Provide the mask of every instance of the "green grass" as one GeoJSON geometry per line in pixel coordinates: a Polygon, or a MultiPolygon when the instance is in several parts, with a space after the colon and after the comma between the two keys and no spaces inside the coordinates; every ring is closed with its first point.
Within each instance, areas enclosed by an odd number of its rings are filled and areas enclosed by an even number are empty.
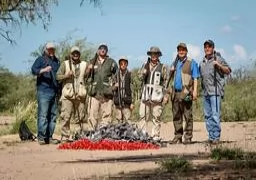
{"type": "Polygon", "coordinates": [[[19,132],[19,129],[21,121],[24,120],[26,121],[26,123],[31,131],[34,133],[36,132],[36,128],[37,110],[37,105],[36,101],[31,101],[33,102],[25,103],[19,103],[19,104],[15,106],[13,110],[15,115],[16,121],[14,122],[10,131],[11,134],[15,134],[19,132]]]}
{"type": "Polygon", "coordinates": [[[233,149],[222,147],[218,147],[211,150],[211,158],[215,160],[232,160],[243,159],[244,153],[244,151],[242,149],[238,148],[233,148],[233,149]]]}
{"type": "Polygon", "coordinates": [[[178,174],[179,173],[186,172],[192,168],[192,163],[188,160],[186,159],[182,156],[178,156],[176,157],[172,157],[156,162],[156,163],[160,165],[160,169],[164,171],[178,174]]]}
{"type": "Polygon", "coordinates": [[[232,160],[235,169],[255,169],[256,167],[256,153],[254,152],[244,152],[242,149],[238,148],[230,148],[222,147],[218,147],[211,150],[211,158],[215,160],[232,160]]]}

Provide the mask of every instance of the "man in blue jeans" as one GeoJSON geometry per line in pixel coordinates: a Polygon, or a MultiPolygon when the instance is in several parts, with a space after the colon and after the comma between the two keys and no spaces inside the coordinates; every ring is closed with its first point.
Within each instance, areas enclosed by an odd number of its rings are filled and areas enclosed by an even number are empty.
{"type": "Polygon", "coordinates": [[[208,40],[204,42],[204,48],[205,56],[199,67],[202,80],[203,99],[204,109],[204,115],[209,138],[209,142],[213,144],[218,144],[220,139],[221,131],[220,121],[221,109],[221,100],[224,96],[225,75],[229,75],[231,73],[231,69],[227,62],[223,59],[219,53],[214,50],[215,46],[213,40],[208,40]]]}
{"type": "Polygon", "coordinates": [[[37,76],[37,97],[38,105],[37,134],[38,142],[40,145],[47,144],[56,144],[60,141],[52,138],[55,129],[57,112],[57,104],[56,97],[58,88],[58,84],[56,80],[56,73],[60,65],[59,60],[55,56],[55,47],[53,43],[50,42],[46,44],[44,54],[36,59],[31,69],[33,75],[37,76]]]}

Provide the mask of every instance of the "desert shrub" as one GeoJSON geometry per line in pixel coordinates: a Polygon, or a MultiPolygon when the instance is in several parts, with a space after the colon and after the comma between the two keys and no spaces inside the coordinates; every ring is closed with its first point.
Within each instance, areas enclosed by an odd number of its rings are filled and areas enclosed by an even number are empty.
{"type": "Polygon", "coordinates": [[[36,128],[37,110],[37,105],[36,101],[32,101],[27,103],[22,102],[16,105],[13,109],[15,116],[16,120],[13,124],[10,133],[14,134],[17,133],[18,133],[21,121],[24,120],[26,121],[26,123],[32,132],[36,133],[36,128]]]}
{"type": "Polygon", "coordinates": [[[175,173],[177,173],[186,172],[192,168],[192,164],[191,161],[187,160],[184,156],[178,156],[176,157],[172,157],[156,162],[156,163],[160,165],[160,169],[164,171],[175,173]]]}

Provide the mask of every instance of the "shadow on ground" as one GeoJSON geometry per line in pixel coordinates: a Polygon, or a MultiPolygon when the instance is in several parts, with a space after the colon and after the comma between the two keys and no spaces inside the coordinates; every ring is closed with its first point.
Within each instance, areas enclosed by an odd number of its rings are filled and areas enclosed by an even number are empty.
{"type": "Polygon", "coordinates": [[[256,179],[256,171],[255,169],[251,170],[234,170],[232,162],[217,162],[219,163],[214,163],[202,164],[194,166],[192,169],[187,172],[179,173],[172,173],[164,172],[159,169],[146,170],[140,171],[136,171],[125,174],[123,173],[116,175],[105,177],[103,178],[110,180],[114,180],[118,179],[122,180],[145,180],[143,179],[152,180],[161,180],[161,179],[165,180],[170,179],[170,180],[175,179],[186,179],[191,180],[200,179],[200,180],[204,179],[223,180],[225,179],[230,180],[237,180],[235,179],[242,180],[247,180],[256,179]]]}

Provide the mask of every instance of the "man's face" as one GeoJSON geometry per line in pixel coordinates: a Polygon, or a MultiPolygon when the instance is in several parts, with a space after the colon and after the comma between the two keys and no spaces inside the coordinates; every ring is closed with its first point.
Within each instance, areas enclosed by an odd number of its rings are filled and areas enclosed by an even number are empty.
{"type": "Polygon", "coordinates": [[[107,49],[104,47],[102,47],[98,49],[98,52],[99,56],[106,56],[107,52],[107,49]]]}
{"type": "Polygon", "coordinates": [[[151,60],[154,64],[155,63],[159,60],[159,53],[151,53],[151,60]]]}
{"type": "Polygon", "coordinates": [[[183,47],[179,47],[177,51],[178,53],[179,58],[185,58],[187,55],[187,49],[183,47]]]}
{"type": "Polygon", "coordinates": [[[121,60],[119,64],[121,70],[123,71],[127,69],[128,64],[125,60],[121,60]]]}
{"type": "Polygon", "coordinates": [[[48,48],[47,50],[47,54],[51,57],[55,56],[55,49],[53,48],[48,48]]]}
{"type": "Polygon", "coordinates": [[[205,55],[207,56],[212,55],[214,51],[214,47],[208,44],[205,44],[204,49],[205,55]]]}
{"type": "Polygon", "coordinates": [[[80,59],[80,52],[76,51],[72,52],[71,56],[72,60],[76,61],[80,59]]]}

